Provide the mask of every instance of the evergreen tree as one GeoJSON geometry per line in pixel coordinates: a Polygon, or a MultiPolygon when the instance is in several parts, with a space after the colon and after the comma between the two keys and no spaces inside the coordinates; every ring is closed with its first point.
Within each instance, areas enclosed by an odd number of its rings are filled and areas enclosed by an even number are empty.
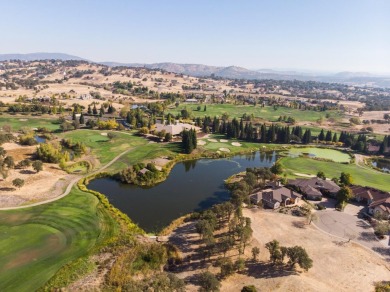
{"type": "Polygon", "coordinates": [[[90,116],[92,114],[92,110],[90,105],[88,105],[88,111],[87,111],[90,116]]]}
{"type": "Polygon", "coordinates": [[[96,109],[96,104],[94,104],[93,110],[93,114],[96,115],[98,114],[97,107],[96,109]]]}
{"type": "Polygon", "coordinates": [[[325,137],[324,130],[322,129],[318,137],[319,141],[324,141],[325,139],[325,137]]]}
{"type": "Polygon", "coordinates": [[[327,132],[325,140],[328,141],[332,141],[332,133],[330,130],[328,131],[327,132]]]}
{"type": "Polygon", "coordinates": [[[336,143],[338,141],[337,136],[337,135],[335,132],[333,136],[332,142],[336,143]]]}

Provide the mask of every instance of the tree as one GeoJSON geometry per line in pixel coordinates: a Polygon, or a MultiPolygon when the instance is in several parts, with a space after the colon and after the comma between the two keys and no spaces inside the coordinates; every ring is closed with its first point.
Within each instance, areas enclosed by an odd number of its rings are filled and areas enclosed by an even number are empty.
{"type": "Polygon", "coordinates": [[[37,173],[43,170],[43,165],[42,161],[38,160],[37,160],[33,162],[32,165],[33,168],[37,173]]]}
{"type": "Polygon", "coordinates": [[[270,168],[271,172],[277,175],[279,175],[283,173],[283,169],[281,163],[277,161],[278,162],[275,162],[273,166],[270,168]]]}
{"type": "Polygon", "coordinates": [[[245,268],[245,260],[241,258],[238,258],[234,264],[235,270],[239,272],[243,271],[245,268]]]}
{"type": "Polygon", "coordinates": [[[257,291],[256,287],[252,285],[247,285],[249,286],[244,286],[241,291],[242,292],[257,292],[257,291]]]}
{"type": "Polygon", "coordinates": [[[24,180],[19,178],[17,178],[12,181],[13,186],[20,188],[24,185],[24,180]]]}
{"type": "Polygon", "coordinates": [[[325,180],[326,178],[325,173],[322,171],[318,171],[317,176],[317,177],[322,179],[325,180]]]}
{"type": "Polygon", "coordinates": [[[293,268],[295,264],[297,264],[306,271],[307,271],[313,266],[313,262],[308,255],[306,251],[303,247],[299,246],[293,246],[295,247],[291,247],[287,248],[286,252],[288,257],[289,257],[289,262],[288,262],[293,268]]]}
{"type": "Polygon", "coordinates": [[[274,240],[267,243],[266,243],[265,247],[269,250],[270,256],[270,260],[274,263],[281,261],[282,257],[282,253],[281,252],[279,242],[276,240],[274,240]]]}
{"type": "Polygon", "coordinates": [[[352,184],[352,176],[348,173],[346,173],[342,172],[340,176],[340,180],[339,181],[341,185],[348,186],[352,184]]]}
{"type": "Polygon", "coordinates": [[[172,134],[168,132],[165,134],[164,141],[166,142],[170,142],[172,139],[172,134]]]}
{"type": "Polygon", "coordinates": [[[204,111],[208,110],[207,109],[206,104],[204,107],[204,111]]]}
{"type": "Polygon", "coordinates": [[[221,285],[215,275],[208,271],[205,272],[202,272],[199,276],[199,283],[201,287],[199,290],[199,291],[204,292],[218,292],[221,285]]]}
{"type": "Polygon", "coordinates": [[[224,278],[225,278],[235,273],[235,267],[231,259],[229,258],[225,258],[221,264],[220,268],[221,270],[221,277],[224,278]]]}
{"type": "Polygon", "coordinates": [[[25,159],[23,160],[22,160],[18,163],[16,167],[18,168],[22,168],[22,169],[30,166],[31,165],[31,161],[29,159],[25,159]]]}
{"type": "Polygon", "coordinates": [[[14,158],[11,156],[6,156],[3,162],[8,168],[14,168],[15,166],[14,158]]]}
{"type": "Polygon", "coordinates": [[[257,247],[253,247],[252,249],[252,253],[253,261],[257,261],[257,257],[260,253],[260,249],[257,247]]]}
{"type": "Polygon", "coordinates": [[[344,186],[338,191],[337,195],[337,199],[339,203],[348,202],[353,196],[352,192],[350,188],[346,186],[344,186]]]}
{"type": "Polygon", "coordinates": [[[93,111],[93,115],[97,115],[98,113],[96,106],[96,104],[94,104],[93,109],[92,113],[93,111]]]}

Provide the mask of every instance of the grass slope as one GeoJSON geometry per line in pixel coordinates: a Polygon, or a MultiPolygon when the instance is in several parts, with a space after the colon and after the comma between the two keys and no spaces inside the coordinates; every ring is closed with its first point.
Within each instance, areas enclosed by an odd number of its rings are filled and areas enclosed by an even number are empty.
{"type": "Polygon", "coordinates": [[[109,216],[96,197],[74,188],[70,194],[64,198],[52,203],[26,209],[0,212],[0,291],[35,291],[51,278],[61,266],[85,254],[96,245],[117,231],[116,223],[109,216]]]}
{"type": "Polygon", "coordinates": [[[204,105],[200,105],[202,110],[197,111],[197,105],[184,104],[176,108],[166,111],[176,115],[183,109],[186,108],[193,111],[192,112],[195,117],[204,117],[205,115],[213,117],[216,116],[222,116],[223,113],[227,112],[230,118],[236,117],[241,118],[245,112],[248,115],[253,114],[255,117],[270,121],[276,121],[281,116],[290,116],[294,118],[298,121],[306,121],[315,122],[321,117],[325,118],[327,113],[337,121],[343,115],[336,111],[329,111],[321,112],[288,108],[280,107],[276,110],[271,106],[259,107],[261,106],[245,105],[223,104],[206,104],[207,109],[203,112],[204,105]]]}
{"type": "Polygon", "coordinates": [[[319,158],[329,159],[334,161],[337,162],[347,162],[347,164],[350,160],[350,156],[346,153],[343,153],[343,152],[331,149],[320,148],[310,147],[306,147],[304,148],[290,148],[289,152],[291,155],[298,156],[307,153],[314,155],[319,158]]]}
{"type": "Polygon", "coordinates": [[[141,137],[128,133],[114,132],[115,136],[111,141],[107,136],[103,136],[102,133],[107,133],[111,131],[106,131],[83,129],[79,130],[71,131],[60,134],[59,136],[63,138],[71,139],[75,142],[82,142],[88,147],[92,149],[92,154],[96,156],[102,164],[106,164],[118,155],[123,152],[130,148],[138,146],[147,144],[147,140],[141,137]]]}
{"type": "Polygon", "coordinates": [[[353,179],[353,183],[364,186],[369,186],[386,191],[390,191],[390,175],[373,170],[360,167],[355,164],[343,164],[332,162],[319,161],[308,158],[297,158],[285,157],[280,160],[283,167],[286,171],[289,177],[295,177],[294,173],[315,174],[319,171],[323,171],[327,178],[339,177],[342,172],[350,173],[353,179]]]}
{"type": "Polygon", "coordinates": [[[24,127],[33,128],[45,127],[53,131],[61,129],[60,128],[60,124],[58,124],[56,119],[52,119],[36,118],[29,116],[20,116],[16,117],[10,116],[5,117],[3,116],[1,117],[0,118],[0,127],[4,126],[5,125],[10,125],[13,131],[15,131],[19,130],[24,127]]]}

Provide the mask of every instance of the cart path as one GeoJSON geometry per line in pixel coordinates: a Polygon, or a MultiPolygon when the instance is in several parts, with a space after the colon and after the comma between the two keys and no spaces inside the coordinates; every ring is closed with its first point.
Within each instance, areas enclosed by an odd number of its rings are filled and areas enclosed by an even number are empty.
{"type": "Polygon", "coordinates": [[[0,211],[11,210],[22,209],[41,205],[53,202],[58,200],[64,197],[69,194],[74,185],[81,179],[83,178],[102,171],[108,168],[109,167],[124,155],[136,148],[137,147],[133,147],[119,154],[115,157],[109,162],[100,168],[90,173],[86,174],[82,176],[76,176],[69,184],[65,190],[62,194],[56,197],[47,200],[34,203],[26,205],[12,207],[8,207],[0,208],[0,211]]]}

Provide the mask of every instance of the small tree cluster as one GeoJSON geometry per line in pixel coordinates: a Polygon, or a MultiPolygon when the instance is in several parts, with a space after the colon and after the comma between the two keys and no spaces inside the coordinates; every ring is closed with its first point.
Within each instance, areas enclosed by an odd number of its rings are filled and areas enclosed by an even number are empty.
{"type": "Polygon", "coordinates": [[[193,150],[197,148],[197,142],[196,131],[193,129],[189,129],[191,130],[183,130],[182,134],[182,147],[185,153],[190,154],[193,150]]]}
{"type": "Polygon", "coordinates": [[[306,251],[303,247],[299,246],[289,247],[280,246],[279,242],[276,240],[268,242],[265,246],[269,251],[270,255],[270,260],[274,263],[280,263],[280,264],[284,262],[284,259],[287,255],[288,260],[287,265],[288,263],[292,269],[297,263],[303,270],[307,271],[313,266],[313,262],[308,255],[306,251]]]}

